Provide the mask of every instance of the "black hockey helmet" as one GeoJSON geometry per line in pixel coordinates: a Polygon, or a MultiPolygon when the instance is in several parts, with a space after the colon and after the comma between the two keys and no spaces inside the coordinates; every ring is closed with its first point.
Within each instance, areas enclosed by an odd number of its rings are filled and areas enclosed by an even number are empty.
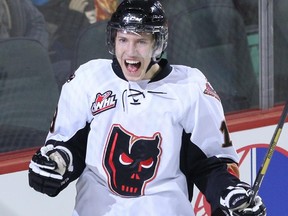
{"type": "Polygon", "coordinates": [[[168,28],[167,19],[163,8],[161,4],[158,0],[124,0],[118,7],[114,13],[113,13],[111,18],[107,25],[107,43],[109,50],[110,54],[115,54],[115,39],[117,30],[121,30],[129,32],[139,33],[144,32],[153,34],[155,38],[155,45],[153,55],[153,59],[159,58],[164,50],[166,49],[168,40],[168,28]]]}

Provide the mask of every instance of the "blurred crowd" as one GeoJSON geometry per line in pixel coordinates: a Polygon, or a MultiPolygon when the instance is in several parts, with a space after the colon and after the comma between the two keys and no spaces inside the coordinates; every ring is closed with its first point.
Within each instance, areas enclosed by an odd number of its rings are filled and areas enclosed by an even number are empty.
{"type": "MultiPolygon", "coordinates": [[[[70,69],[74,46],[80,32],[88,26],[95,23],[100,20],[108,20],[118,5],[118,0],[0,0],[0,39],[15,37],[28,37],[37,40],[48,50],[50,58],[56,74],[56,79],[58,74],[69,76],[71,72],[70,69]]],[[[64,80],[58,80],[60,86],[64,80]]]]}

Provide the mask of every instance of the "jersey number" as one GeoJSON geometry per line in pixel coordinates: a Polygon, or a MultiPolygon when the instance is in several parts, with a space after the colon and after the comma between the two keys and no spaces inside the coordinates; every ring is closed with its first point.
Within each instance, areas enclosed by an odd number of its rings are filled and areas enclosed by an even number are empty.
{"type": "Polygon", "coordinates": [[[225,121],[222,121],[221,126],[221,128],[220,129],[224,136],[224,143],[222,145],[223,148],[230,147],[232,146],[232,141],[230,139],[229,132],[225,121]]]}

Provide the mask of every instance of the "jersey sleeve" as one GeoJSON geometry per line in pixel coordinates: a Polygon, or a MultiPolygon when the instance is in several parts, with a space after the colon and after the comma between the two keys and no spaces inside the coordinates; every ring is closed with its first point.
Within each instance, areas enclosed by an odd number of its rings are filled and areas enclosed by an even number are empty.
{"type": "MultiPolygon", "coordinates": [[[[63,146],[70,150],[73,156],[73,165],[74,169],[72,175],[71,173],[70,181],[72,181],[79,177],[83,170],[85,166],[85,158],[87,146],[87,141],[88,135],[90,128],[90,107],[87,96],[85,92],[85,80],[80,76],[76,73],[62,88],[58,104],[53,121],[46,139],[46,145],[51,144],[55,146],[63,146]]],[[[84,71],[79,71],[80,74],[84,71]]]]}
{"type": "Polygon", "coordinates": [[[219,158],[229,158],[238,163],[238,157],[230,139],[229,134],[228,128],[227,128],[223,109],[222,107],[221,100],[214,89],[212,87],[203,74],[199,71],[195,77],[195,81],[191,81],[189,89],[190,97],[187,107],[186,113],[183,119],[183,127],[186,133],[191,133],[191,142],[198,146],[204,154],[208,157],[215,156],[219,158]]]}
{"type": "Polygon", "coordinates": [[[229,137],[229,132],[226,125],[225,118],[220,98],[219,97],[205,77],[200,72],[195,83],[194,80],[191,85],[190,99],[190,105],[187,110],[186,117],[183,122],[184,128],[182,140],[181,163],[181,169],[186,176],[189,189],[195,184],[204,195],[214,211],[219,207],[220,195],[225,188],[230,185],[234,185],[240,181],[237,175],[229,170],[229,164],[234,164],[236,167],[238,162],[238,157],[236,152],[229,137]]]}
{"type": "Polygon", "coordinates": [[[57,107],[54,118],[54,120],[51,125],[49,133],[46,140],[50,140],[51,139],[59,141],[66,141],[70,139],[77,131],[85,127],[85,125],[91,121],[90,116],[90,108],[88,96],[85,92],[85,81],[81,72],[83,71],[78,71],[67,82],[63,85],[57,107]]]}

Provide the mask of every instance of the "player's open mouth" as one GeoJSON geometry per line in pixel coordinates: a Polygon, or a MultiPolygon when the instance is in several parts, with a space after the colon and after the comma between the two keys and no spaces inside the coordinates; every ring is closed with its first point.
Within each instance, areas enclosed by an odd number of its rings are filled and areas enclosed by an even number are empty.
{"type": "Polygon", "coordinates": [[[128,71],[132,73],[138,72],[137,71],[140,67],[141,66],[141,62],[139,61],[129,60],[125,60],[125,64],[128,71]]]}

